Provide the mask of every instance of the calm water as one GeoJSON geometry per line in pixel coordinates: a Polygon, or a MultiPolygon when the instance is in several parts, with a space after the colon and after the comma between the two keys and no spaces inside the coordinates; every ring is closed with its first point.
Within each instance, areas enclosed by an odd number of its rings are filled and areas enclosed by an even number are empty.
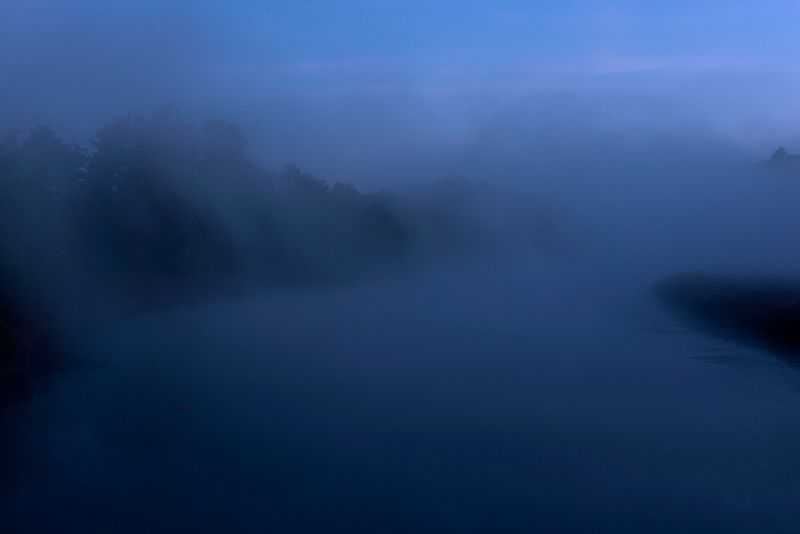
{"type": "Polygon", "coordinates": [[[562,273],[520,265],[434,273],[423,278],[320,292],[264,296],[156,314],[99,326],[76,346],[82,366],[55,378],[48,389],[15,409],[15,440],[26,453],[17,460],[19,476],[5,484],[0,514],[2,532],[393,532],[752,531],[797,532],[800,488],[800,370],[757,349],[744,348],[691,329],[652,301],[643,283],[615,283],[562,273]]]}

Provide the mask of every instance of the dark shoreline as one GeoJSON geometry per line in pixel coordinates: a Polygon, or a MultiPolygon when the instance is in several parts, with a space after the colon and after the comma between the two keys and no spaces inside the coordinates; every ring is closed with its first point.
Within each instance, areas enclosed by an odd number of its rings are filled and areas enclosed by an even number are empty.
{"type": "Polygon", "coordinates": [[[0,488],[0,501],[4,493],[13,485],[25,468],[27,453],[24,436],[25,421],[24,410],[20,408],[25,400],[48,381],[50,376],[63,365],[63,359],[45,322],[40,322],[21,310],[14,300],[4,295],[0,299],[0,478],[3,482],[0,488]]]}
{"type": "Polygon", "coordinates": [[[754,277],[717,275],[706,273],[684,273],[663,279],[654,285],[654,292],[662,302],[702,328],[716,335],[748,345],[765,348],[790,363],[800,366],[800,281],[787,278],[754,277]]]}
{"type": "Polygon", "coordinates": [[[0,406],[23,396],[30,392],[37,382],[60,367],[63,360],[57,347],[55,321],[38,306],[17,297],[7,288],[0,288],[0,406]]]}

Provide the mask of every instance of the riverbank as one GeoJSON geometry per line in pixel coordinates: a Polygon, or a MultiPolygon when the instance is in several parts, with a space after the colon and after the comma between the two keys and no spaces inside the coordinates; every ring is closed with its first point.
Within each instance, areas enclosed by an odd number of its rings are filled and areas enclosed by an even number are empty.
{"type": "Polygon", "coordinates": [[[717,334],[745,343],[763,346],[780,355],[800,363],[800,282],[786,278],[737,277],[698,273],[685,273],[664,279],[655,285],[655,292],[664,303],[717,334]]]}
{"type": "Polygon", "coordinates": [[[47,375],[58,368],[60,360],[53,338],[52,329],[48,326],[49,322],[43,316],[21,306],[6,292],[0,292],[0,410],[6,403],[27,395],[47,375]]]}

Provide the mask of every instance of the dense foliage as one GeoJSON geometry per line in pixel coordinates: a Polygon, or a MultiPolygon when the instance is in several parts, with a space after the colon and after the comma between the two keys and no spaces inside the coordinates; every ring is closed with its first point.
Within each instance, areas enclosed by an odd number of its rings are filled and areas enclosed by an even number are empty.
{"type": "Polygon", "coordinates": [[[99,130],[88,148],[66,142],[47,126],[38,126],[24,136],[8,132],[0,143],[0,196],[2,244],[46,264],[49,271],[58,265],[73,272],[93,273],[97,282],[132,295],[162,296],[253,284],[269,287],[346,281],[385,268],[405,267],[423,258],[461,255],[503,240],[510,233],[498,223],[514,212],[514,225],[521,224],[526,238],[545,235],[548,223],[528,205],[499,210],[505,216],[498,218],[486,211],[497,194],[486,186],[455,178],[402,193],[361,193],[348,183],[330,185],[291,166],[278,173],[267,172],[247,158],[247,141],[235,123],[211,119],[197,126],[185,122],[174,108],[166,106],[149,116],[117,118],[99,130]]]}

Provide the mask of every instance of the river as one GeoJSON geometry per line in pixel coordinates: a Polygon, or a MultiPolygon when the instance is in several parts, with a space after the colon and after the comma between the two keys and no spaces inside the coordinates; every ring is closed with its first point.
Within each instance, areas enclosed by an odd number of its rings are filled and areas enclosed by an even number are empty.
{"type": "Polygon", "coordinates": [[[524,261],[432,271],[424,275],[335,289],[268,294],[173,309],[96,325],[73,343],[76,365],[51,379],[47,387],[14,407],[17,476],[5,483],[0,503],[0,531],[9,532],[658,532],[662,531],[795,532],[800,497],[800,370],[764,351],[714,337],[676,318],[655,301],[643,279],[621,283],[524,261]]]}

